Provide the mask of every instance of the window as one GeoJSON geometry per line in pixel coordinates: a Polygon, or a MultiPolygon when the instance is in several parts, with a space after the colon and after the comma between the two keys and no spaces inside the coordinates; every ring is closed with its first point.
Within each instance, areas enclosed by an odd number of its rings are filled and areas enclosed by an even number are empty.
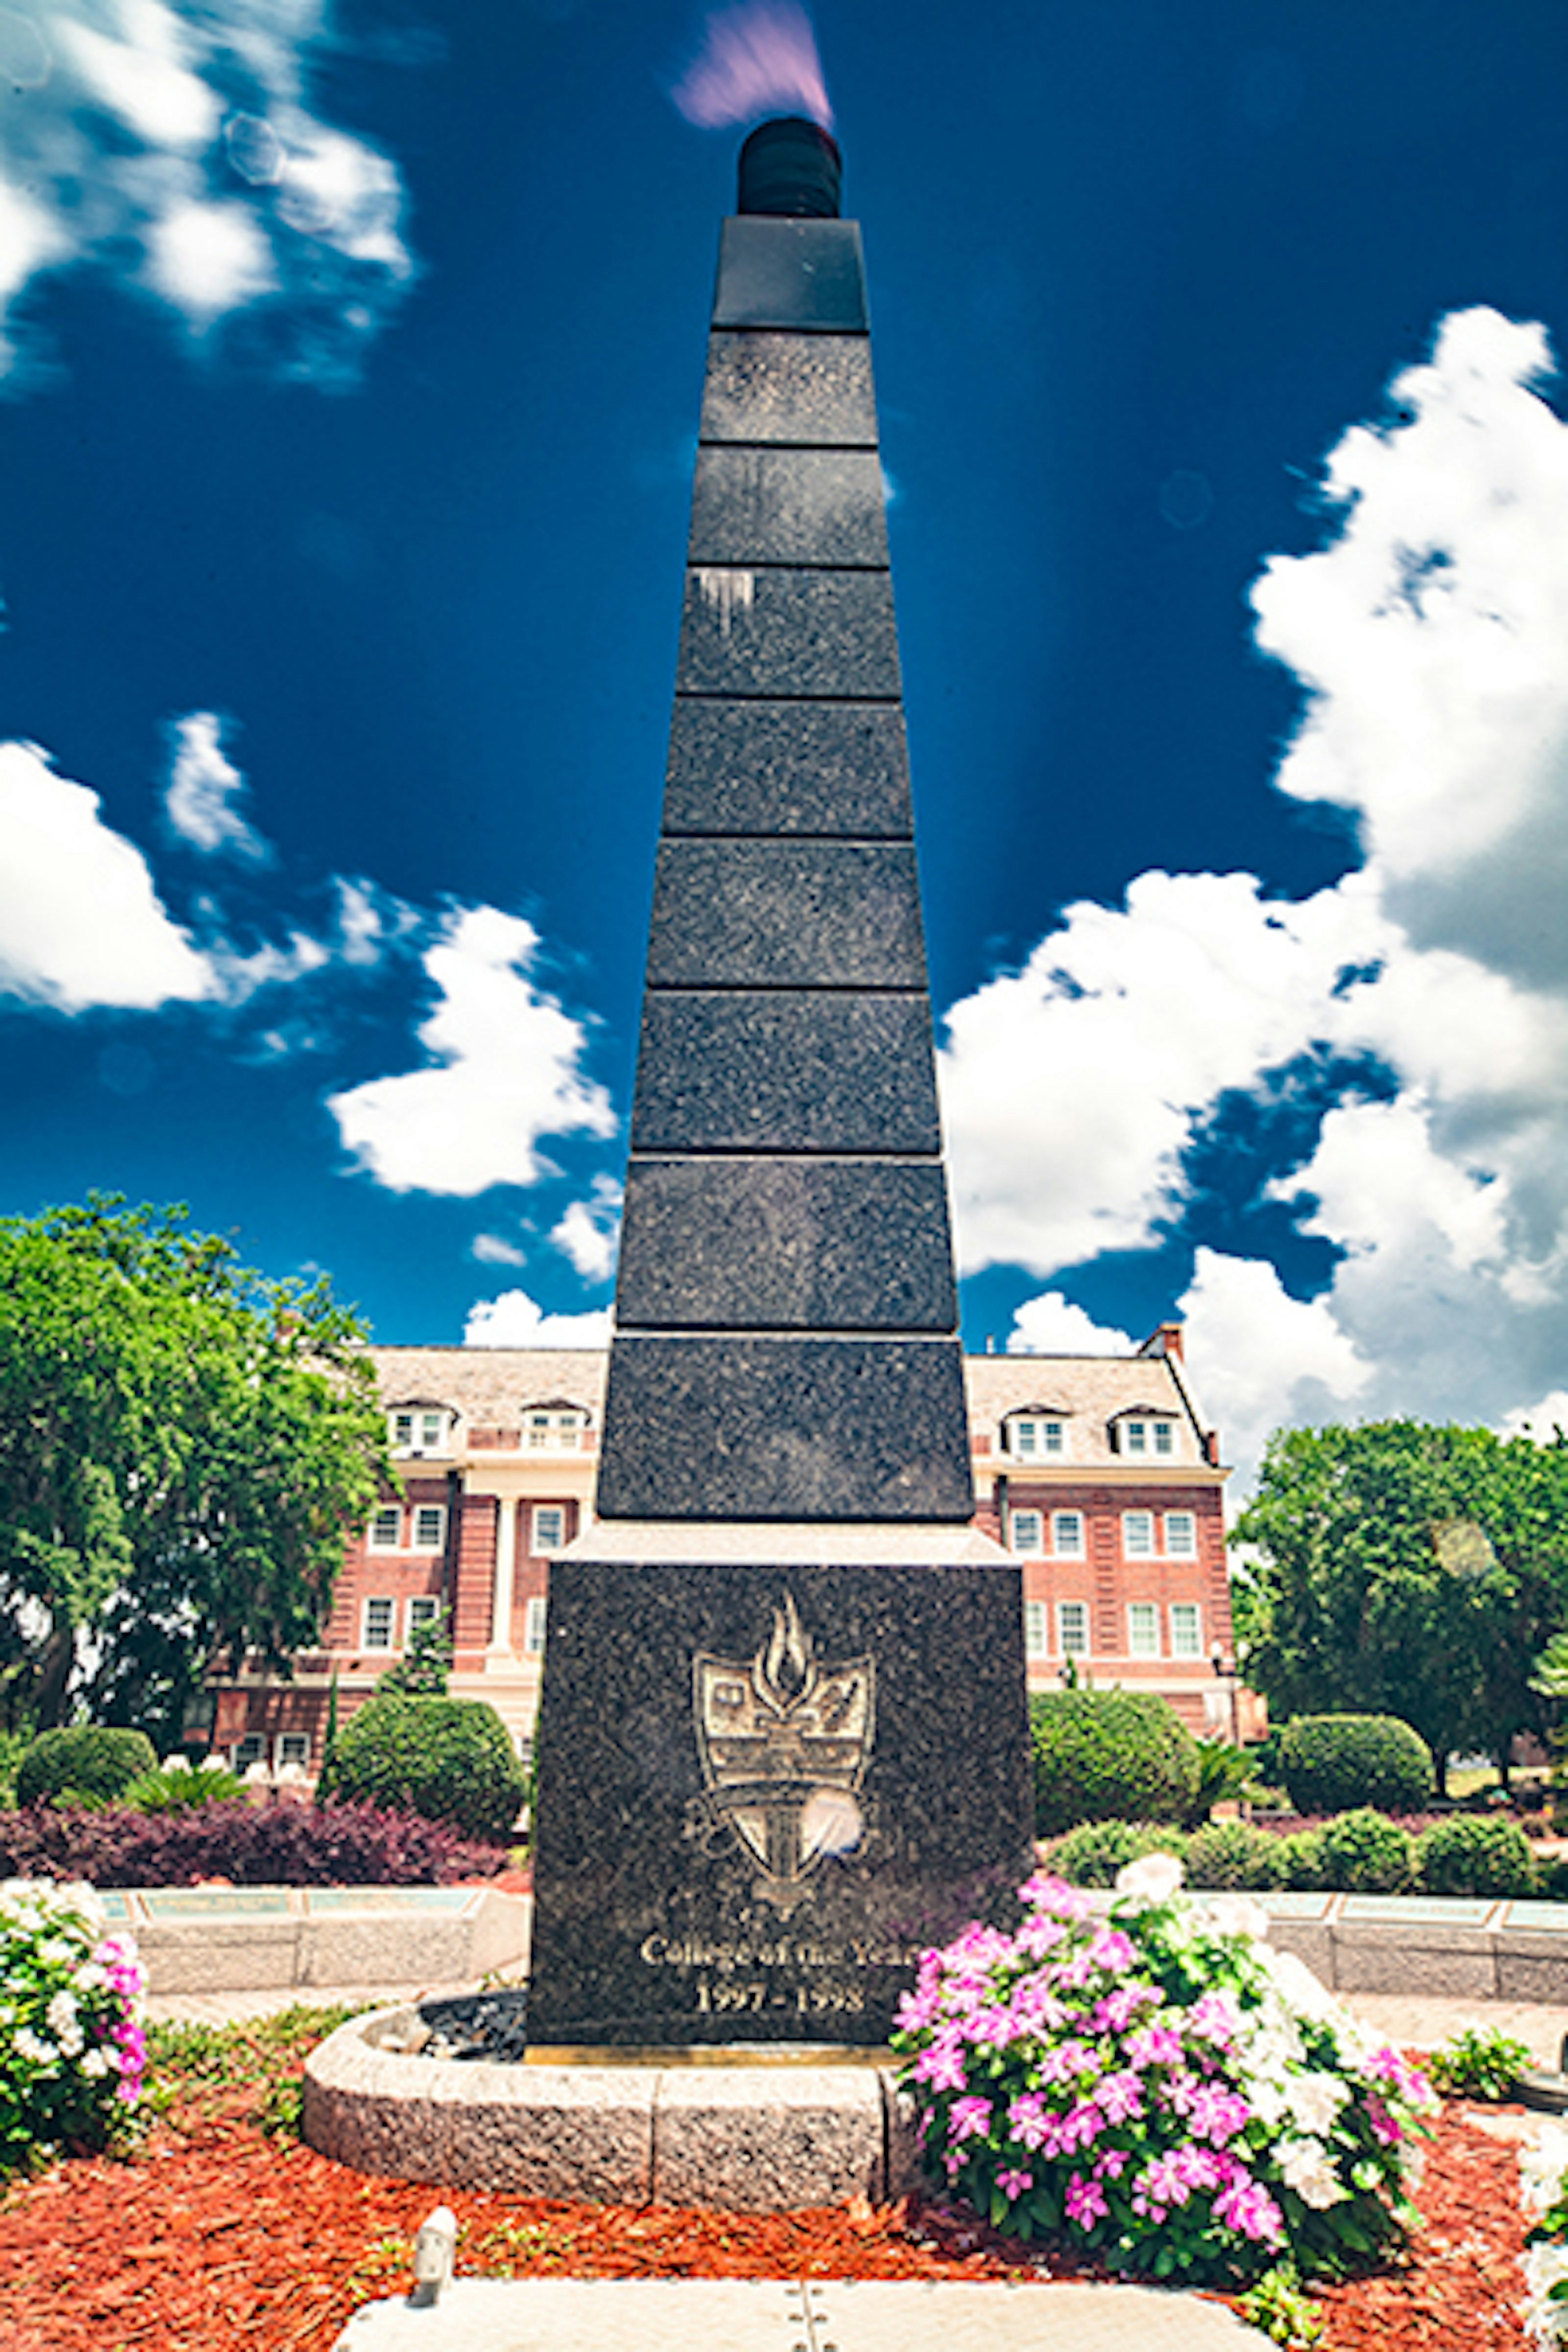
{"type": "Polygon", "coordinates": [[[1172,1656],[1188,1658],[1202,1656],[1200,1610],[1196,1603],[1173,1603],[1169,1610],[1171,1649],[1172,1656]]]}
{"type": "Polygon", "coordinates": [[[536,1505],[532,1508],[531,1550],[535,1555],[561,1550],[566,1543],[566,1510],[563,1505],[536,1505]]]}
{"type": "Polygon", "coordinates": [[[265,1735],[258,1733],[247,1733],[238,1742],[234,1750],[233,1759],[235,1771],[242,1773],[254,1765],[265,1762],[267,1745],[265,1735]]]}
{"type": "Polygon", "coordinates": [[[395,1601],[389,1595],[366,1598],[363,1606],[362,1647],[367,1651],[391,1651],[393,1643],[395,1601]]]}
{"type": "Polygon", "coordinates": [[[1065,1449],[1064,1424],[1060,1419],[1029,1416],[1015,1416],[1005,1425],[1005,1449],[1020,1459],[1061,1455],[1065,1449]]]}
{"type": "Polygon", "coordinates": [[[537,1655],[542,1654],[545,1644],[547,1616],[547,1602],[544,1596],[530,1597],[525,1604],[524,1645],[527,1654],[537,1655]]]}
{"type": "Polygon", "coordinates": [[[392,1448],[398,1453],[437,1453],[444,1450],[448,1415],[439,1409],[405,1408],[394,1412],[390,1416],[392,1448]]]}
{"type": "Polygon", "coordinates": [[[400,1506],[392,1504],[378,1508],[372,1520],[369,1537],[369,1548],[377,1550],[395,1550],[399,1548],[402,1526],[402,1513],[400,1506]]]}
{"type": "Polygon", "coordinates": [[[579,1409],[532,1409],[524,1417],[524,1443],[527,1450],[573,1452],[580,1450],[582,1434],[586,1425],[586,1414],[579,1409]]]}
{"type": "Polygon", "coordinates": [[[1008,1515],[1008,1548],[1016,1553],[1035,1556],[1042,1554],[1044,1549],[1043,1514],[1037,1509],[1011,1510],[1008,1515]]]}
{"type": "Polygon", "coordinates": [[[1170,1456],[1173,1450],[1173,1432],[1172,1423],[1159,1419],[1152,1424],[1153,1449],[1156,1455],[1170,1456]]]}
{"type": "Polygon", "coordinates": [[[1082,1558],[1085,1554],[1084,1522],[1082,1514],[1075,1509],[1052,1513],[1052,1549],[1055,1556],[1060,1558],[1082,1558]]]}
{"type": "Polygon", "coordinates": [[[1033,1659],[1047,1655],[1047,1603],[1037,1600],[1026,1600],[1024,1604],[1024,1627],[1026,1657],[1033,1659]]]}
{"type": "Polygon", "coordinates": [[[275,1761],[279,1768],[291,1766],[308,1768],[310,1757],[310,1742],[308,1733],[282,1733],[277,1738],[275,1761]]]}
{"type": "Polygon", "coordinates": [[[1158,1608],[1154,1603],[1134,1602],[1128,1605],[1128,1644],[1130,1655],[1136,1657],[1154,1657],[1160,1654],[1158,1608]]]}
{"type": "Polygon", "coordinates": [[[1058,1605],[1058,1629],[1061,1651],[1065,1656],[1088,1655],[1089,1649],[1089,1606],[1084,1601],[1060,1601],[1058,1605]]]}
{"type": "Polygon", "coordinates": [[[1126,1511],[1122,1515],[1122,1555],[1129,1559],[1152,1557],[1154,1551],[1153,1515],[1151,1511],[1126,1511]]]}
{"type": "Polygon", "coordinates": [[[1121,1423],[1121,1451],[1129,1455],[1155,1455],[1170,1457],[1174,1452],[1173,1424],[1167,1419],[1128,1418],[1121,1423]]]}
{"type": "Polygon", "coordinates": [[[438,1596],[428,1594],[411,1596],[405,1602],[405,1640],[409,1639],[417,1626],[437,1622],[442,1604],[438,1596]]]}
{"type": "Polygon", "coordinates": [[[445,1540],[446,1513],[443,1506],[421,1505],[415,1507],[413,1548],[417,1550],[441,1550],[445,1540]]]}
{"type": "Polygon", "coordinates": [[[1197,1553],[1195,1516],[1192,1513],[1184,1511],[1164,1514],[1163,1522],[1164,1549],[1167,1556],[1175,1559],[1194,1559],[1197,1553]]]}

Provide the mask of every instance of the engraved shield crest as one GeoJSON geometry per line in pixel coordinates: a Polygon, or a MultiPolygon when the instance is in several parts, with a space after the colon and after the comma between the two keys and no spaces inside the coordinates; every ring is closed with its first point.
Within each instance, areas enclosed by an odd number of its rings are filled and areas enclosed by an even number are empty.
{"type": "Polygon", "coordinates": [[[710,1822],[725,1823],[749,1858],[760,1866],[759,1893],[785,1910],[802,1899],[800,1882],[824,1854],[847,1853],[859,1843],[866,1822],[858,1798],[871,1752],[875,1728],[875,1675],[870,1655],[833,1663],[818,1661],[787,1589],[768,1639],[751,1661],[732,1661],[700,1653],[693,1659],[696,1731],[710,1822]]]}

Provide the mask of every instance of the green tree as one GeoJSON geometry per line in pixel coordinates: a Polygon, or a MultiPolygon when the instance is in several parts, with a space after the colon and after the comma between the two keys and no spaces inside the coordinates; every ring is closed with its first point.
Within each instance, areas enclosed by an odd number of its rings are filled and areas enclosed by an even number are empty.
{"type": "Polygon", "coordinates": [[[97,1195],[32,1219],[0,1219],[0,1705],[8,1719],[58,1723],[82,1700],[100,1719],[139,1724],[173,1741],[210,1664],[235,1668],[248,1651],[275,1671],[318,1638],[350,1530],[363,1518],[388,1476],[384,1428],[360,1324],[332,1299],[328,1283],[273,1282],[241,1265],[226,1241],[190,1231],[184,1210],[136,1208],[97,1195]]]}
{"type": "Polygon", "coordinates": [[[413,1626],[404,1656],[377,1678],[376,1692],[406,1696],[446,1696],[452,1663],[453,1648],[447,1605],[442,1601],[432,1614],[413,1626]]]}
{"type": "Polygon", "coordinates": [[[1510,1744],[1518,1731],[1544,1732],[1547,1703],[1531,1683],[1538,1653],[1568,1615],[1568,1446],[1474,1429],[1400,1422],[1277,1432],[1268,1445],[1257,1495],[1239,1517],[1231,1538],[1244,1551],[1235,1578],[1237,1628],[1247,1645],[1247,1675],[1278,1714],[1363,1711],[1397,1715],[1414,1726],[1432,1748],[1441,1783],[1447,1756],[1471,1747],[1493,1756],[1506,1778],[1510,1744]]]}

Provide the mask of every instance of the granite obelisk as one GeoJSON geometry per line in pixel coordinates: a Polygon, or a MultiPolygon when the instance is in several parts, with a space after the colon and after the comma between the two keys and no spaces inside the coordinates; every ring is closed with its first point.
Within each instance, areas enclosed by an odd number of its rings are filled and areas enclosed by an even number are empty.
{"type": "Polygon", "coordinates": [[[1030,1815],[1018,1571],[972,1528],[968,1444],[859,232],[837,215],[837,149],[813,123],[766,123],[742,150],[739,214],[723,224],[693,499],[683,625],[650,936],[595,1525],[552,1565],[542,1712],[531,2048],[545,2053],[727,2043],[879,2043],[919,1948],[991,1900],[1027,1865],[1030,1815]]]}

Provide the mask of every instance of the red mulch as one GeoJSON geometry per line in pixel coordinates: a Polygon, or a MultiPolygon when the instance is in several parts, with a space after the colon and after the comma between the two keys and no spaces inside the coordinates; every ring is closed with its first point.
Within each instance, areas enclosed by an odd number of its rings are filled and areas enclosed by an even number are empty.
{"type": "MultiPolygon", "coordinates": [[[[358,2304],[409,2286],[409,2240],[444,2191],[360,2177],[303,2147],[265,2137],[255,2117],[260,2093],[253,2088],[182,2094],[132,2160],[75,2158],[13,2189],[0,2204],[0,2345],[22,2352],[326,2352],[358,2304]]],[[[931,2207],[874,2209],[862,2199],[845,2209],[754,2216],[550,2202],[445,2191],[464,2226],[458,2269],[590,2276],[986,2278],[1064,2272],[1068,2266],[931,2207]]],[[[1326,2352],[1523,2352],[1526,2339],[1513,2309],[1521,2293],[1516,2152],[1448,2105],[1439,2119],[1418,2201],[1426,2222],[1409,2262],[1397,2270],[1325,2292],[1326,2352]]]]}

